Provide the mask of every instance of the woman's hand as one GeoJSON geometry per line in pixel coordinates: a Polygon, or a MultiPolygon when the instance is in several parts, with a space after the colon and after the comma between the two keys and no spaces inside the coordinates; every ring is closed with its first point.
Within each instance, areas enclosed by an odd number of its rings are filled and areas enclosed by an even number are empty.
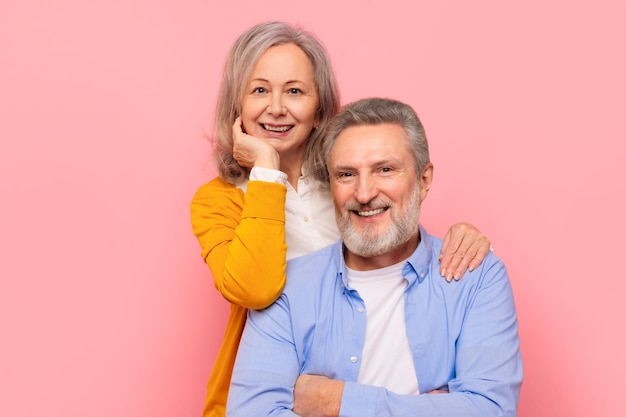
{"type": "Polygon", "coordinates": [[[450,228],[444,239],[439,259],[440,261],[440,273],[449,283],[452,279],[459,280],[464,274],[466,269],[472,271],[479,266],[491,248],[490,240],[471,224],[465,223],[457,223],[450,228]]]}
{"type": "Polygon", "coordinates": [[[241,117],[237,117],[233,126],[233,156],[240,165],[246,167],[261,167],[275,169],[280,169],[280,158],[278,153],[270,144],[263,140],[247,134],[243,132],[242,128],[241,117]]]}

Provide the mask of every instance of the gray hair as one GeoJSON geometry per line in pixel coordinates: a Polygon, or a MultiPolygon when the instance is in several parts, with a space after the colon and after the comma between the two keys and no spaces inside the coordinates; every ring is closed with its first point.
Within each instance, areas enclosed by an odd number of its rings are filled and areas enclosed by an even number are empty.
{"type": "Polygon", "coordinates": [[[314,34],[301,28],[284,22],[271,21],[258,24],[243,32],[234,43],[227,57],[224,67],[223,75],[216,105],[213,142],[214,147],[213,154],[220,176],[225,180],[234,184],[241,182],[249,176],[249,168],[240,166],[233,156],[233,145],[232,126],[235,120],[241,113],[241,105],[245,88],[254,67],[263,53],[271,47],[290,43],[299,47],[307,55],[313,66],[315,85],[317,89],[319,103],[316,112],[316,117],[319,122],[317,128],[313,129],[307,141],[304,159],[304,171],[325,182],[328,178],[321,148],[328,125],[339,109],[340,105],[339,91],[329,55],[324,47],[314,34]]]}
{"type": "Polygon", "coordinates": [[[384,123],[396,124],[402,127],[406,134],[408,142],[407,147],[414,159],[416,173],[418,176],[430,161],[428,143],[423,125],[412,107],[397,100],[376,97],[358,100],[343,107],[329,126],[323,149],[326,166],[329,167],[331,152],[336,139],[345,129],[354,126],[386,124],[384,123]]]}

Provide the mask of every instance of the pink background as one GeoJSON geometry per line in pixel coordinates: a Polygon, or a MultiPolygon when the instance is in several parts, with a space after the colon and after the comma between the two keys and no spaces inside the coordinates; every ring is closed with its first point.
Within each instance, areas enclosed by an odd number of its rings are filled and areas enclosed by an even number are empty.
{"type": "Polygon", "coordinates": [[[492,239],[493,246],[508,266],[517,301],[525,371],[519,414],[523,417],[624,416],[625,399],[621,384],[626,370],[622,340],[624,329],[625,148],[626,72],[626,5],[623,0],[435,1],[366,0],[299,2],[292,1],[106,0],[0,1],[0,415],[4,417],[200,416],[207,379],[225,324],[228,307],[215,291],[190,229],[188,205],[197,186],[213,177],[204,132],[209,128],[224,55],[237,34],[257,21],[274,18],[301,23],[321,37],[333,58],[345,102],[371,95],[383,95],[411,102],[422,118],[430,139],[436,176],[421,219],[430,231],[442,235],[454,221],[471,221],[492,239]]]}

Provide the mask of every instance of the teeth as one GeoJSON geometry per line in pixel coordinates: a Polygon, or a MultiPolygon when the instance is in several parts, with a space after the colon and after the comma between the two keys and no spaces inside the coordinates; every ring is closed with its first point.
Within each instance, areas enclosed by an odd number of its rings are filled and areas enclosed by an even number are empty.
{"type": "Polygon", "coordinates": [[[359,216],[367,217],[376,215],[381,213],[386,209],[382,208],[380,208],[378,209],[366,211],[359,211],[357,212],[359,216]]]}
{"type": "Polygon", "coordinates": [[[263,123],[263,128],[270,131],[279,132],[284,132],[290,129],[292,127],[290,126],[272,126],[264,124],[263,123]]]}

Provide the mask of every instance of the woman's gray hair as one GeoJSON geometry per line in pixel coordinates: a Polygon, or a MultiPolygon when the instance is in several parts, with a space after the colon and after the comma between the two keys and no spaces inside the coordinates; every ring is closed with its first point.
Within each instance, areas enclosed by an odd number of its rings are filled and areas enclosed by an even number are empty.
{"type": "Polygon", "coordinates": [[[408,149],[413,156],[417,176],[423,170],[430,161],[428,143],[424,128],[418,116],[412,107],[397,100],[376,97],[362,99],[346,105],[342,108],[329,126],[323,149],[325,164],[329,167],[332,148],[337,137],[346,129],[353,126],[386,124],[384,123],[396,124],[404,128],[408,141],[408,149]]]}
{"type": "Polygon", "coordinates": [[[242,113],[241,105],[247,83],[254,67],[263,53],[271,47],[291,43],[302,49],[312,63],[319,102],[316,112],[316,117],[319,122],[317,128],[313,129],[307,141],[303,167],[306,172],[323,181],[328,179],[321,147],[328,124],[340,108],[340,98],[335,76],[328,53],[322,44],[313,33],[284,22],[272,21],[255,25],[240,35],[233,45],[227,57],[224,67],[223,75],[216,105],[213,140],[213,154],[220,176],[231,184],[236,184],[248,178],[250,169],[239,165],[233,156],[233,142],[232,127],[235,120],[242,113]]]}

